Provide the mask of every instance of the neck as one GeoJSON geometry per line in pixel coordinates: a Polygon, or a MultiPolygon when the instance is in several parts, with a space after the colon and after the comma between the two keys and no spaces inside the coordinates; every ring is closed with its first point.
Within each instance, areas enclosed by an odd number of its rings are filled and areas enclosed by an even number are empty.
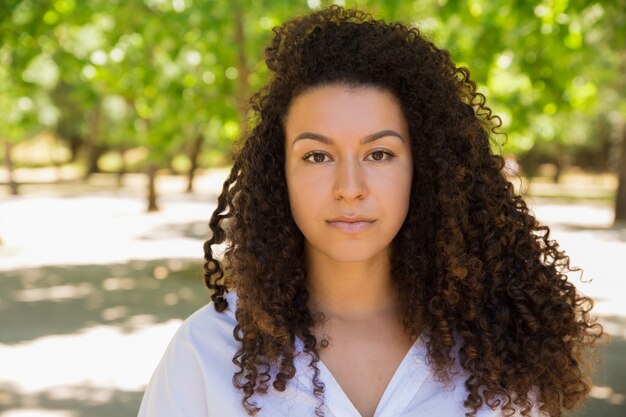
{"type": "Polygon", "coordinates": [[[390,272],[390,251],[382,252],[375,258],[357,262],[338,262],[329,258],[321,252],[307,250],[309,307],[313,313],[323,312],[324,317],[353,322],[368,320],[396,314],[398,303],[390,272]]]}

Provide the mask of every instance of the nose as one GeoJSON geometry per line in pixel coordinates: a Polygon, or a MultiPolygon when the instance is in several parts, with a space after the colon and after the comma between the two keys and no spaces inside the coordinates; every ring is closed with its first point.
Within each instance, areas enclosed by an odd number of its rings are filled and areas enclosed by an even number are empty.
{"type": "Polygon", "coordinates": [[[336,199],[353,200],[358,198],[362,199],[366,196],[368,191],[366,178],[361,165],[358,161],[345,160],[337,163],[336,177],[333,192],[336,199]]]}

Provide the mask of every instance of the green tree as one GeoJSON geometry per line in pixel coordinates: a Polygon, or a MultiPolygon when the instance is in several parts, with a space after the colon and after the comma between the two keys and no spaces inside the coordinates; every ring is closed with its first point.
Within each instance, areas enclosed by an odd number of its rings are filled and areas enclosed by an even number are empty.
{"type": "MultiPolygon", "coordinates": [[[[11,145],[43,129],[54,129],[72,151],[73,159],[86,161],[86,176],[98,170],[97,161],[107,149],[123,154],[129,147],[142,147],[148,151],[144,169],[148,177],[147,210],[157,210],[156,173],[182,160],[188,171],[188,191],[192,190],[194,171],[219,156],[227,162],[232,142],[246,130],[248,97],[266,81],[263,47],[272,37],[271,28],[292,16],[309,12],[314,1],[238,0],[231,2],[193,2],[189,0],[116,2],[104,0],[7,0],[0,14],[0,137],[5,143],[6,165],[11,168],[11,145]]],[[[626,145],[625,99],[620,92],[625,90],[626,1],[550,0],[505,3],[492,0],[346,1],[346,7],[362,7],[383,18],[418,24],[438,46],[448,49],[457,63],[468,66],[493,111],[503,119],[502,131],[509,135],[502,152],[512,152],[521,157],[527,176],[532,177],[537,160],[551,160],[558,168],[554,180],[576,154],[601,152],[593,122],[604,117],[612,130],[602,134],[602,141],[615,152],[626,145]]],[[[622,151],[622,162],[614,165],[620,179],[616,202],[616,221],[626,219],[626,151],[622,151]]],[[[333,3],[325,0],[316,5],[322,8],[333,3]]],[[[126,167],[120,166],[120,182],[126,167]]]]}

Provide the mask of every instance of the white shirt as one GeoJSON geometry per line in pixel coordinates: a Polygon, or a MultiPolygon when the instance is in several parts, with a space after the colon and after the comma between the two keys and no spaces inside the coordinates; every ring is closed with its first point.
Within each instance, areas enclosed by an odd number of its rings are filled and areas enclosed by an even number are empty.
{"type": "MultiPolygon", "coordinates": [[[[237,297],[234,290],[226,294],[228,309],[221,313],[215,311],[212,302],[201,308],[184,321],[169,344],[145,391],[139,411],[138,417],[247,417],[241,401],[244,394],[233,386],[233,374],[239,369],[231,362],[239,347],[233,336],[233,330],[236,324],[235,311],[237,297]]],[[[461,374],[453,377],[454,387],[450,388],[435,380],[427,363],[427,351],[423,338],[418,338],[399,365],[382,396],[375,413],[375,417],[402,417],[417,416],[462,417],[467,410],[462,406],[467,394],[463,384],[465,377],[461,374]]],[[[313,369],[308,366],[311,356],[303,351],[302,341],[296,338],[294,363],[297,375],[289,381],[284,392],[278,392],[269,384],[268,394],[256,393],[249,399],[262,409],[256,417],[294,416],[299,417],[313,416],[318,400],[313,393],[312,377],[313,369]]],[[[362,417],[324,364],[320,361],[316,364],[320,371],[319,380],[325,384],[324,409],[326,417],[362,417]]],[[[492,410],[487,405],[478,412],[477,417],[500,417],[504,415],[500,409],[492,410]]],[[[539,416],[535,406],[532,415],[539,416]]]]}

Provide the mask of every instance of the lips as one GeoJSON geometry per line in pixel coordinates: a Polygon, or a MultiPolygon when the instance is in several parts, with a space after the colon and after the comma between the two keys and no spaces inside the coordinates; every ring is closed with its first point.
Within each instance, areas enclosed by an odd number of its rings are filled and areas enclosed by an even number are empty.
{"type": "Polygon", "coordinates": [[[345,222],[349,223],[360,222],[372,222],[376,220],[374,219],[363,216],[358,216],[354,215],[352,216],[340,216],[330,220],[327,221],[332,222],[345,222]]]}
{"type": "Polygon", "coordinates": [[[341,216],[334,219],[327,221],[329,225],[342,231],[349,233],[354,233],[363,231],[369,228],[377,220],[369,218],[360,216],[341,216]]]}

